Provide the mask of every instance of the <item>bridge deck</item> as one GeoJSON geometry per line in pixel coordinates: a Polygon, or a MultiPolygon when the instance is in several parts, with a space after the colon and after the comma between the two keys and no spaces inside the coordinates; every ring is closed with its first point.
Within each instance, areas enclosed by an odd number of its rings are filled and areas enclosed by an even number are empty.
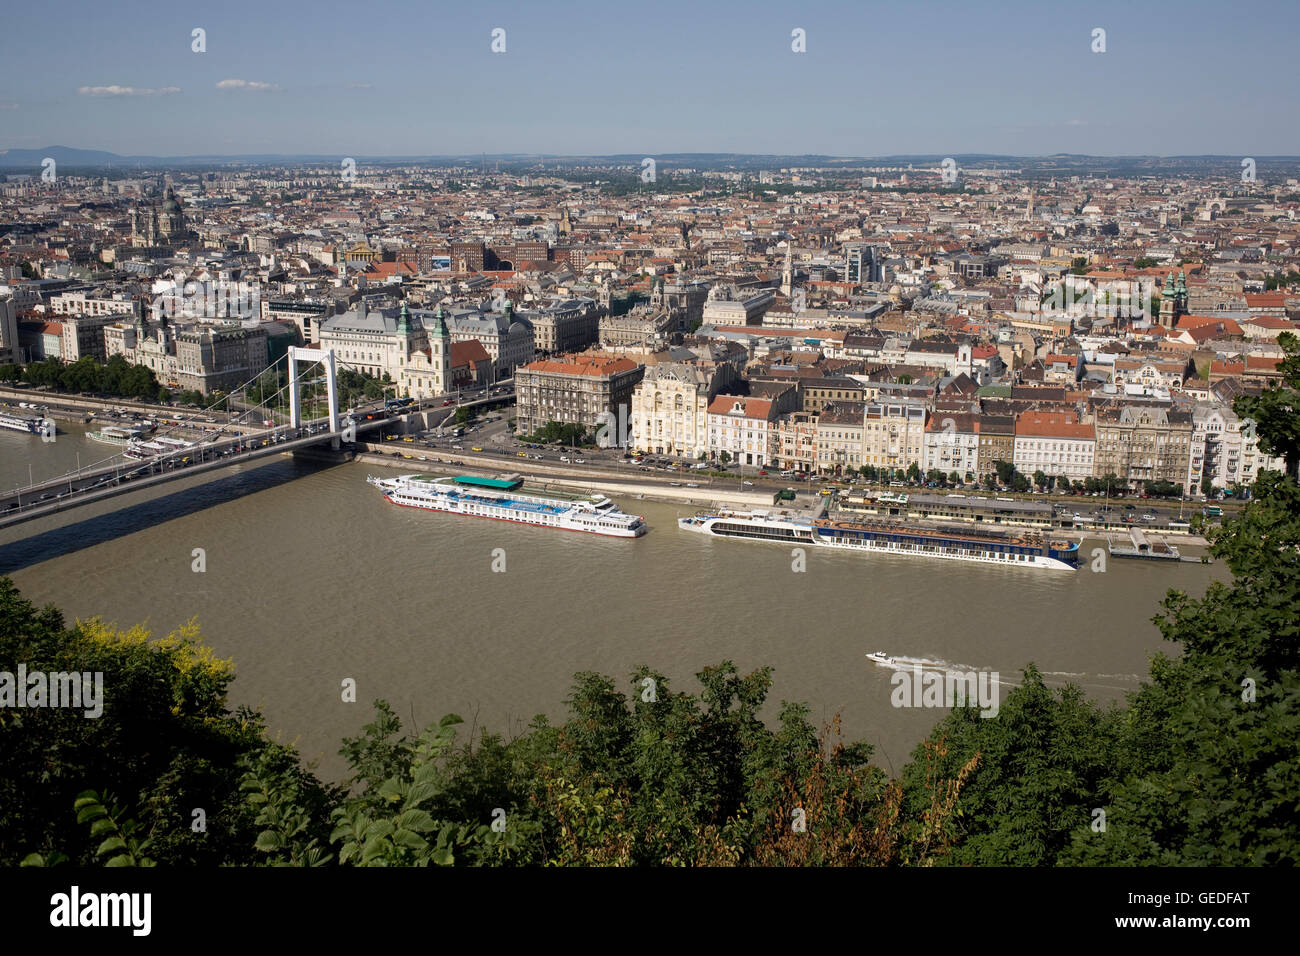
{"type": "MultiPolygon", "coordinates": [[[[137,460],[116,456],[111,463],[52,478],[27,487],[0,493],[0,529],[64,512],[121,495],[158,486],[181,478],[209,473],[224,468],[340,439],[342,431],[323,432],[290,438],[286,434],[300,432],[298,427],[285,425],[259,432],[235,435],[215,441],[200,439],[191,446],[164,452],[151,459],[137,460]],[[267,445],[232,454],[221,455],[242,444],[269,441],[267,445]],[[275,439],[282,435],[287,436],[283,442],[275,439]],[[182,463],[185,457],[192,459],[189,464],[182,463]]],[[[442,406],[437,399],[429,399],[370,421],[358,420],[354,426],[357,434],[383,428],[394,419],[422,412],[445,410],[449,417],[458,408],[497,403],[513,400],[513,391],[458,403],[455,407],[442,406]]],[[[321,418],[304,422],[301,429],[321,425],[327,419],[321,418]]]]}
{"type": "MultiPolygon", "coordinates": [[[[341,436],[340,432],[320,432],[299,438],[294,438],[223,457],[210,457],[182,466],[178,462],[189,453],[191,458],[199,449],[186,449],[148,461],[131,462],[83,473],[80,478],[72,477],[73,484],[80,482],[81,486],[70,493],[62,492],[63,497],[29,504],[27,488],[22,491],[23,505],[10,511],[10,505],[17,503],[18,494],[12,492],[0,497],[0,529],[68,511],[78,507],[137,491],[152,488],[183,478],[210,473],[220,469],[327,442],[341,436]],[[167,459],[177,463],[168,469],[150,474],[153,469],[162,467],[167,459]]],[[[239,441],[233,440],[205,445],[204,452],[209,456],[239,441]]],[[[358,433],[386,424],[383,420],[356,425],[358,433]]],[[[38,487],[65,487],[70,477],[66,476],[38,487]]]]}

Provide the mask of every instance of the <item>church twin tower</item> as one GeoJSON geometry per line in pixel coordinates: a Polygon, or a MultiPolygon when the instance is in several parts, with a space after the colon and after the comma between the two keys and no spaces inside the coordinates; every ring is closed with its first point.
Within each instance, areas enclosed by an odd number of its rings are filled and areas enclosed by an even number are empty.
{"type": "Polygon", "coordinates": [[[396,331],[403,353],[399,385],[405,385],[406,395],[417,398],[430,397],[447,392],[452,387],[451,338],[441,304],[436,311],[432,329],[421,328],[417,331],[413,326],[407,305],[402,303],[396,331]]]}
{"type": "Polygon", "coordinates": [[[1185,271],[1178,271],[1176,286],[1174,273],[1169,273],[1164,288],[1161,293],[1161,298],[1159,310],[1159,323],[1163,328],[1173,329],[1177,324],[1178,318],[1188,313],[1188,291],[1186,285],[1185,271]]]}

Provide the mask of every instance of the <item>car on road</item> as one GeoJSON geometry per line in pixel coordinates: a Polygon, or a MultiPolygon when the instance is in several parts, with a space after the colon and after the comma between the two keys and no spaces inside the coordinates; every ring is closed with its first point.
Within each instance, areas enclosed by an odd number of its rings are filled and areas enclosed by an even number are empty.
{"type": "Polygon", "coordinates": [[[581,458],[574,458],[573,463],[581,464],[585,464],[585,459],[581,458]]]}
{"type": "Polygon", "coordinates": [[[516,457],[527,459],[530,456],[525,452],[521,451],[516,453],[516,457]]]}
{"type": "Polygon", "coordinates": [[[543,460],[543,456],[539,454],[535,454],[531,456],[533,460],[537,460],[539,461],[543,460]]]}
{"type": "Polygon", "coordinates": [[[754,484],[754,482],[750,480],[744,480],[743,483],[744,486],[748,486],[752,487],[754,484]]]}
{"type": "Polygon", "coordinates": [[[477,452],[481,452],[485,449],[479,446],[472,446],[472,451],[477,452]]]}

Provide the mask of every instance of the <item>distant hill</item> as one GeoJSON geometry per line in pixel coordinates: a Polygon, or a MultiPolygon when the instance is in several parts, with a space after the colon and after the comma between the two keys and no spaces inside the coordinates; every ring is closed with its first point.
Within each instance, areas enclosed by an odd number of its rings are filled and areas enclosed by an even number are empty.
{"type": "MultiPolygon", "coordinates": [[[[25,167],[39,173],[43,159],[47,157],[53,158],[58,165],[77,166],[116,166],[134,164],[138,159],[134,157],[128,158],[107,151],[80,149],[61,146],[51,146],[40,149],[12,149],[0,151],[0,167],[12,169],[25,167]]],[[[161,161],[155,157],[138,157],[139,162],[161,161]]]]}

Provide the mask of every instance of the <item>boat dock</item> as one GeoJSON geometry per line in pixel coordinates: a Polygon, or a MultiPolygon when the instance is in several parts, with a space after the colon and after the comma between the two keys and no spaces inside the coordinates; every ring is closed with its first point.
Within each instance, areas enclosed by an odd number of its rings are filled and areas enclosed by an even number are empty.
{"type": "Polygon", "coordinates": [[[1117,540],[1117,536],[1107,536],[1107,549],[1110,555],[1121,558],[1130,558],[1150,560],[1183,561],[1201,563],[1201,558],[1183,557],[1176,546],[1171,545],[1163,536],[1149,535],[1139,528],[1132,528],[1128,530],[1128,542],[1124,543],[1122,537],[1117,540]]]}

